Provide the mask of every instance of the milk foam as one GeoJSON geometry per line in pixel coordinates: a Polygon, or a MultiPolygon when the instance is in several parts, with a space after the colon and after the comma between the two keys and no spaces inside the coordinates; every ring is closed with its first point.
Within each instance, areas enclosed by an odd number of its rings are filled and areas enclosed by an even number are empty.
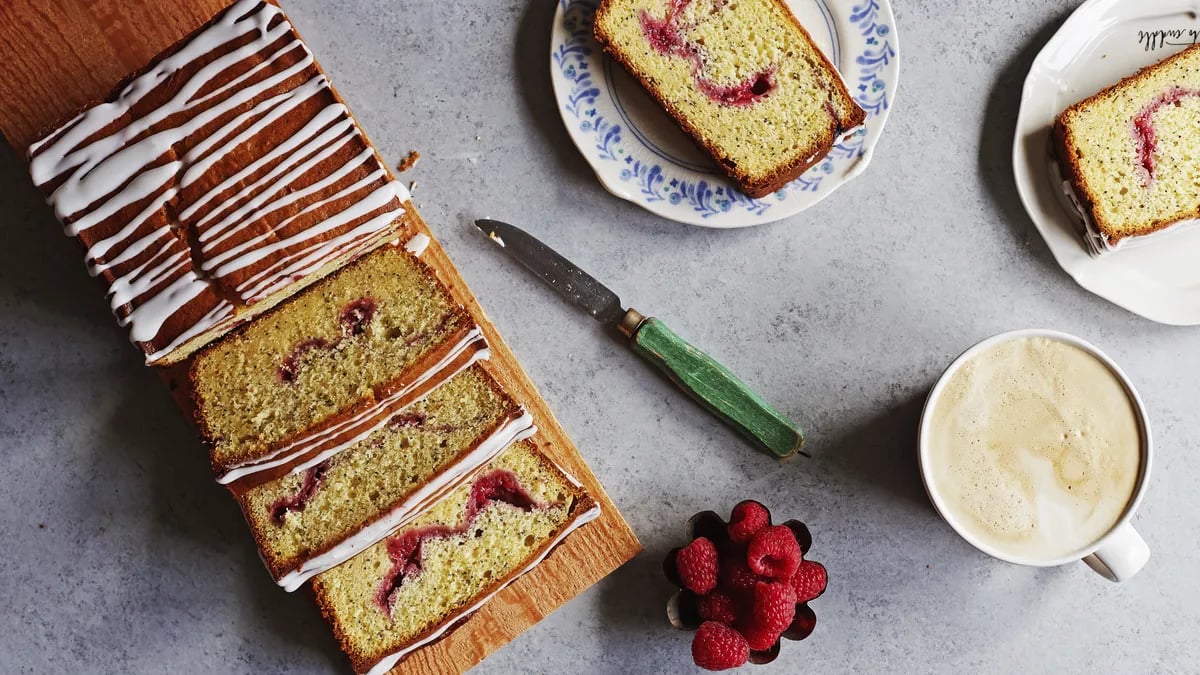
{"type": "Polygon", "coordinates": [[[1056,559],[1094,543],[1117,523],[1133,495],[1140,469],[1140,427],[1137,413],[1122,383],[1099,359],[1076,346],[1041,337],[1013,339],[990,347],[963,363],[950,377],[930,416],[926,470],[936,491],[961,528],[986,545],[1012,556],[1034,561],[1056,559]]]}

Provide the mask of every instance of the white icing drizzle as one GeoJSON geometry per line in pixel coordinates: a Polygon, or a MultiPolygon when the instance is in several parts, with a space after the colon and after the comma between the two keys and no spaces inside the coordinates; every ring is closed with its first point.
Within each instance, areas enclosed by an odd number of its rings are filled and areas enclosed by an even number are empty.
{"type": "MultiPolygon", "coordinates": [[[[369,147],[309,184],[297,188],[296,182],[353,142],[367,146],[346,107],[336,101],[324,107],[300,129],[242,169],[180,206],[178,226],[195,229],[200,269],[193,269],[193,253],[171,225],[146,226],[168,203],[209,174],[221,160],[279,122],[304,103],[329,90],[328,80],[318,73],[297,86],[285,83],[312,70],[314,59],[277,6],[257,0],[240,0],[173,54],[130,82],[113,101],[91,107],[30,148],[30,172],[38,186],[62,180],[48,199],[69,235],[79,236],[135,204],[148,204],[116,233],[93,242],[86,256],[90,274],[113,273],[154,249],[150,259],[116,276],[110,284],[110,305],[135,342],[151,343],[169,320],[219,280],[259,264],[267,266],[231,287],[238,303],[252,305],[348,255],[362,254],[401,213],[409,192],[390,178],[369,147]],[[168,101],[111,132],[103,133],[159,86],[218,50],[224,52],[187,77],[168,101]],[[265,232],[255,232],[243,242],[236,237],[252,225],[301,200],[307,200],[302,209],[265,232]],[[342,210],[298,231],[298,220],[341,200],[347,204],[342,210]],[[250,60],[257,60],[246,71],[200,96],[215,80],[250,60]],[[353,171],[373,168],[366,177],[337,189],[353,171]],[[181,158],[169,152],[186,139],[193,145],[181,158]],[[203,130],[247,106],[204,137],[196,138],[203,130]],[[289,89],[262,99],[265,94],[286,85],[289,89]],[[330,235],[365,217],[347,232],[330,235]],[[289,56],[294,62],[282,68],[278,64],[289,56]]],[[[232,320],[235,308],[220,298],[201,318],[147,357],[148,362],[159,360],[187,341],[232,320]]]]}
{"type": "Polygon", "coordinates": [[[235,317],[234,307],[228,303],[219,303],[192,325],[163,348],[148,354],[146,358],[146,363],[153,363],[165,357],[181,345],[208,330],[213,326],[219,325],[235,317]]]}
{"type": "MultiPolygon", "coordinates": [[[[283,158],[273,170],[233,196],[226,204],[235,204],[247,196],[259,192],[258,196],[215,226],[207,227],[201,232],[201,241],[207,241],[238,222],[238,216],[243,217],[275,191],[293,182],[303,172],[291,172],[269,188],[264,190],[264,184],[299,161],[306,158],[316,150],[325,149],[317,155],[316,160],[320,161],[342,147],[347,141],[358,136],[344,106],[335,103],[328,106],[290,138],[243,169],[223,181],[181,213],[181,217],[188,218],[196,215],[200,208],[217,195],[243,182],[254,172],[278,159],[283,158]],[[335,140],[343,141],[335,146],[329,146],[335,140]],[[335,122],[340,117],[345,118],[335,122]]],[[[205,226],[214,218],[224,212],[225,205],[214,209],[198,221],[198,226],[205,226]]],[[[314,165],[315,161],[304,165],[306,169],[314,165]]]]}
{"type": "MultiPolygon", "coordinates": [[[[342,235],[325,241],[317,241],[300,252],[314,252],[298,263],[293,258],[281,257],[277,263],[267,270],[274,270],[283,267],[282,271],[272,274],[266,270],[252,278],[266,281],[256,287],[244,282],[235,288],[245,296],[252,299],[261,297],[282,286],[292,282],[295,277],[304,275],[328,259],[328,250],[338,248],[344,243],[358,241],[362,237],[395,219],[404,210],[398,208],[383,213],[342,235]],[[247,287],[254,290],[247,293],[247,287]]],[[[260,246],[242,254],[242,260],[225,264],[225,268],[232,271],[267,258],[281,250],[330,232],[387,205],[395,200],[396,193],[392,184],[384,184],[345,209],[317,224],[293,236],[280,239],[270,245],[260,246]]],[[[324,199],[305,208],[301,213],[306,213],[323,205],[324,199]]],[[[368,184],[367,178],[352,187],[358,189],[368,184]]],[[[374,177],[379,179],[387,174],[381,169],[374,177]]],[[[290,224],[291,218],[284,223],[290,224]]]]}
{"type": "Polygon", "coordinates": [[[158,332],[167,314],[175,312],[174,307],[182,307],[203,292],[207,285],[196,274],[186,267],[188,256],[186,251],[172,251],[173,247],[168,243],[153,257],[145,263],[113,281],[109,288],[110,305],[115,309],[123,306],[176,274],[182,267],[185,271],[172,282],[123,316],[117,316],[120,326],[130,326],[130,339],[136,342],[152,340],[158,332]],[[151,268],[150,265],[166,255],[166,260],[151,268]]]}
{"type": "Polygon", "coordinates": [[[290,469],[289,474],[299,472],[316,465],[350,446],[360,442],[388,423],[391,417],[402,408],[390,409],[411,392],[436,377],[435,383],[444,382],[478,361],[490,358],[490,350],[480,328],[476,325],[436,364],[421,374],[406,386],[383,399],[370,408],[317,433],[309,434],[262,457],[239,465],[218,476],[217,483],[227,484],[252,473],[289,464],[301,456],[320,448],[324,448],[312,458],[290,469]],[[467,350],[474,350],[466,361],[453,370],[448,368],[467,350]],[[336,442],[337,437],[348,432],[356,432],[354,436],[342,442],[336,442]]]}
{"type": "MultiPolygon", "coordinates": [[[[475,612],[502,590],[541,563],[554,549],[557,545],[575,530],[600,516],[602,511],[598,504],[587,511],[578,515],[563,528],[550,542],[543,552],[508,580],[485,595],[468,607],[445,617],[439,627],[429,635],[383,658],[368,671],[367,675],[385,675],[403,658],[408,654],[438,639],[461,618],[475,612]]],[[[572,482],[577,484],[572,477],[572,482]]]]}
{"type": "Polygon", "coordinates": [[[431,242],[431,238],[427,235],[423,233],[416,233],[404,246],[405,250],[418,257],[422,255],[428,247],[431,242]]]}
{"type": "MultiPolygon", "coordinates": [[[[204,228],[198,239],[207,247],[215,247],[223,242],[239,229],[236,225],[245,220],[253,220],[314,194],[338,182],[371,156],[372,151],[367,149],[345,166],[319,181],[268,203],[265,198],[279,188],[278,184],[254,197],[242,208],[234,211],[215,224],[204,228]]],[[[279,184],[286,185],[343,147],[353,136],[347,135],[340,138],[340,143],[326,145],[324,150],[304,162],[279,180],[279,184]]],[[[282,161],[268,174],[235,195],[228,203],[236,203],[256,190],[261,190],[263,183],[281,171],[290,168],[295,161],[305,156],[305,151],[298,151],[282,161]]],[[[208,221],[222,213],[224,207],[215,209],[200,220],[199,225],[204,226],[208,221]]],[[[324,134],[315,141],[325,142],[324,134]]]]}
{"type": "Polygon", "coordinates": [[[452,492],[454,488],[475,474],[502,451],[513,443],[532,436],[537,432],[532,415],[523,410],[518,418],[508,420],[442,474],[432,478],[382,517],[364,527],[326,552],[311,558],[278,579],[277,583],[288,592],[294,591],[310,578],[339,564],[386,537],[396,529],[404,526],[452,492]]]}
{"type": "Polygon", "coordinates": [[[1114,245],[1100,232],[1090,214],[1081,203],[1070,181],[1063,179],[1060,183],[1060,187],[1081,220],[1084,228],[1084,239],[1090,253],[1094,256],[1099,256],[1110,251],[1117,249],[1121,242],[1114,245]]]}
{"type": "Polygon", "coordinates": [[[302,276],[310,270],[318,268],[322,262],[338,255],[357,244],[365,235],[379,231],[395,220],[396,214],[392,212],[386,212],[377,216],[342,234],[299,250],[290,258],[283,258],[238,287],[247,297],[262,297],[289,283],[298,276],[302,276]],[[305,257],[299,258],[302,253],[305,257]]]}
{"type": "MultiPolygon", "coordinates": [[[[135,201],[128,190],[116,190],[127,180],[146,168],[174,145],[216,119],[278,85],[311,63],[311,54],[295,66],[242,89],[179,126],[167,128],[133,143],[128,141],[172,115],[189,111],[199,104],[191,99],[207,83],[233,65],[260,52],[290,30],[290,24],[283,22],[268,31],[265,24],[282,12],[270,6],[247,21],[232,22],[234,18],[259,3],[255,0],[243,0],[213,26],[195,36],[181,51],[165,60],[157,68],[132,82],[115,102],[87,109],[68,132],[44,149],[35,145],[36,154],[31,160],[31,173],[36,184],[44,184],[73,169],[49,199],[59,218],[65,220],[105,197],[111,197],[104,203],[114,209],[135,201]],[[124,115],[150,91],[195,60],[252,31],[259,32],[256,39],[203,67],[168,102],[116,132],[82,146],[84,141],[124,115]]],[[[94,213],[71,226],[75,232],[85,230],[99,220],[94,213]]],[[[170,176],[178,174],[181,166],[176,165],[170,176]]]]}

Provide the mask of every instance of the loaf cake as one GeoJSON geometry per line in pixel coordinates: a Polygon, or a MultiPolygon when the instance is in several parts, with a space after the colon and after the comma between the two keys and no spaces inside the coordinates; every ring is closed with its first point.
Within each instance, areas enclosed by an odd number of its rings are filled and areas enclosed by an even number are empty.
{"type": "Polygon", "coordinates": [[[749,197],[761,197],[776,191],[822,159],[836,143],[865,121],[865,113],[854,101],[841,78],[782,0],[602,0],[595,15],[594,34],[607,53],[622,64],[749,197]]]}
{"type": "Polygon", "coordinates": [[[172,363],[340,266],[397,235],[408,194],[392,177],[280,9],[260,0],[241,0],[117,89],[108,100],[89,107],[29,147],[30,173],[68,232],[85,246],[88,271],[106,282],[111,308],[150,363],[172,363]]]}
{"type": "Polygon", "coordinates": [[[325,461],[300,466],[285,475],[255,483],[265,472],[256,473],[230,485],[242,508],[266,565],[279,584],[292,591],[313,575],[325,571],[387,535],[470,476],[510,444],[535,433],[531,416],[500,390],[499,386],[478,363],[430,393],[428,397],[395,414],[384,427],[325,461]]]}
{"type": "Polygon", "coordinates": [[[227,483],[249,473],[301,462],[321,461],[383,425],[405,405],[488,353],[479,329],[426,265],[406,247],[386,245],[341,269],[197,353],[189,360],[186,381],[187,405],[207,447],[220,482],[227,483]]]}
{"type": "Polygon", "coordinates": [[[581,491],[579,484],[537,451],[529,441],[522,441],[501,454],[468,484],[462,486],[410,524],[342,564],[312,579],[317,601],[358,673],[384,674],[410,652],[441,637],[446,631],[481,606],[492,596],[539,563],[568,533],[599,515],[599,507],[581,491]]]}
{"type": "Polygon", "coordinates": [[[1200,112],[1200,46],[1193,46],[1141,71],[1066,109],[1056,120],[1054,127],[1055,152],[1068,195],[1073,199],[1087,227],[1087,242],[1095,254],[1111,251],[1132,240],[1145,237],[1184,222],[1200,219],[1200,112]]]}
{"type": "Polygon", "coordinates": [[[239,0],[115,90],[107,100],[89,107],[30,147],[31,173],[67,230],[86,247],[88,269],[107,283],[112,309],[198,429],[219,482],[237,499],[269,571],[288,591],[317,578],[318,598],[356,666],[382,671],[413,650],[438,638],[515,578],[537,565],[568,533],[600,514],[593,500],[526,440],[535,432],[533,418],[481,362],[491,354],[481,329],[423,255],[432,242],[404,189],[395,182],[278,6],[258,0],[239,0]]]}

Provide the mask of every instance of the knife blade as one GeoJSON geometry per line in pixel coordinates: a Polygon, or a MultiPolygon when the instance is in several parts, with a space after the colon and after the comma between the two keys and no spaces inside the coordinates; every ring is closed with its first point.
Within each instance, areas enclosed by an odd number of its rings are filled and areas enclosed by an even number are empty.
{"type": "Polygon", "coordinates": [[[634,351],[669,376],[672,381],[727,424],[776,457],[787,457],[799,451],[804,439],[800,428],[749,388],[727,368],[674,333],[660,319],[644,316],[633,308],[626,309],[613,291],[530,234],[505,222],[489,219],[475,221],[476,226],[501,248],[561,295],[586,311],[601,323],[615,327],[628,338],[634,351]]]}
{"type": "Polygon", "coordinates": [[[476,226],[514,258],[564,297],[583,309],[603,324],[617,324],[626,313],[618,296],[596,279],[526,232],[504,222],[486,219],[476,220],[476,226]]]}

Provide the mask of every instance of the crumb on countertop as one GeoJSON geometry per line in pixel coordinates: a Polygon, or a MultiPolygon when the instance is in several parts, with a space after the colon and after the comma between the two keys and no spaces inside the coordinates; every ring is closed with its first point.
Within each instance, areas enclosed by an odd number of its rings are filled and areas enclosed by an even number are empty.
{"type": "Polygon", "coordinates": [[[412,168],[420,158],[420,153],[416,150],[411,150],[401,162],[397,166],[398,171],[404,172],[412,168]]]}

